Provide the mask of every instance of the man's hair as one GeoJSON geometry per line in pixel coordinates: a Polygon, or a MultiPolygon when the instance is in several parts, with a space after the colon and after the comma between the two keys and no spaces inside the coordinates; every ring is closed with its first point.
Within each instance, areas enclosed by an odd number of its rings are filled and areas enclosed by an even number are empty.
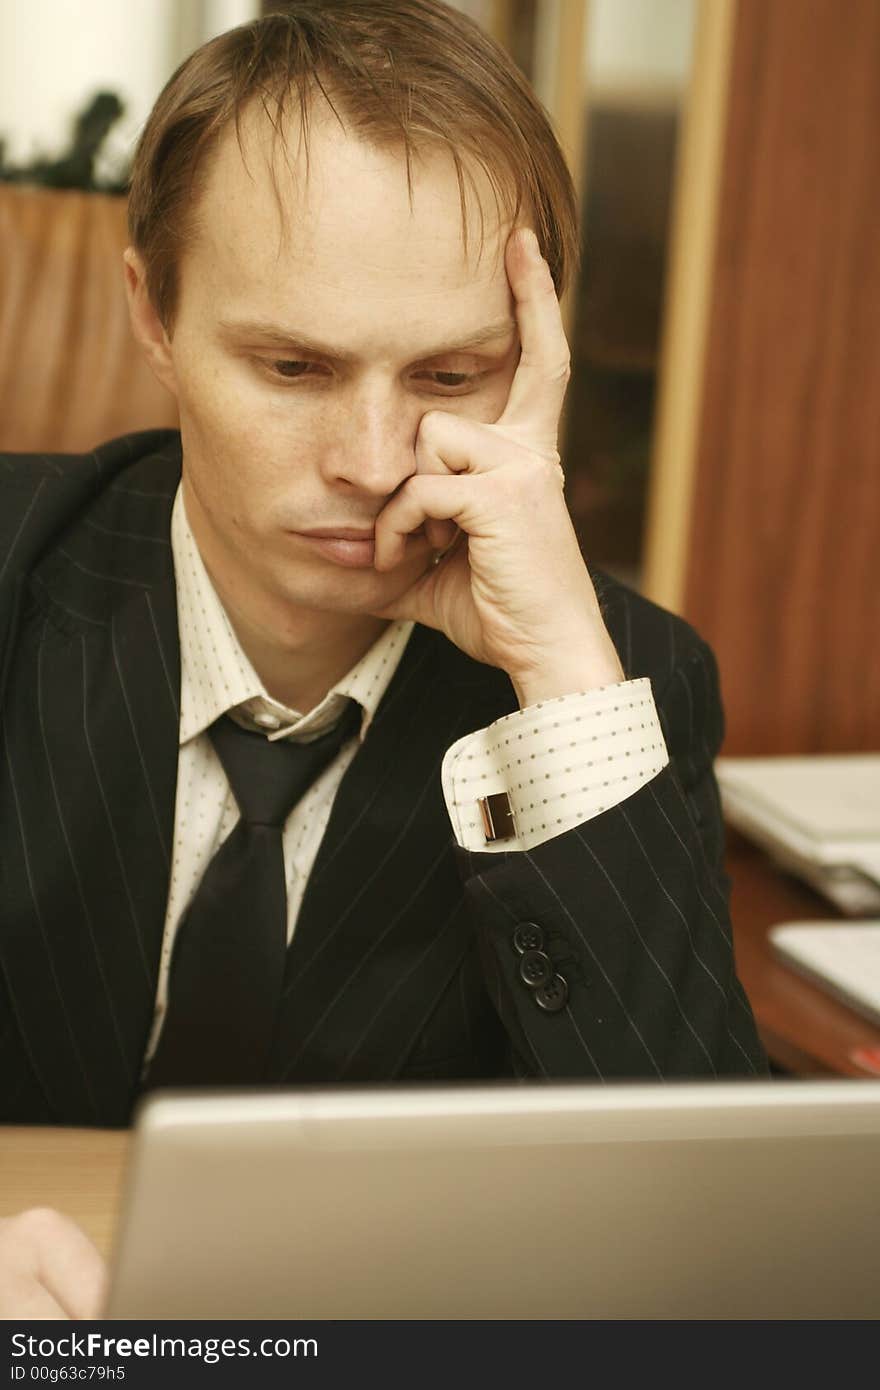
{"type": "Polygon", "coordinates": [[[437,0],[293,0],[284,9],[226,32],[197,49],[174,73],[157,100],[138,143],[131,174],[128,217],[131,242],[144,259],[149,296],[167,330],[172,328],[177,306],[179,257],[192,235],[201,175],[223,132],[233,123],[242,153],[242,118],[249,105],[260,101],[273,127],[273,140],[284,139],[284,122],[292,107],[299,110],[308,169],[309,112],[319,90],[348,131],[377,147],[403,147],[412,203],[412,156],[439,148],[450,152],[458,179],[465,251],[468,241],[465,180],[475,188],[473,166],[487,174],[497,207],[514,222],[522,210],[531,217],[559,295],[578,264],[577,204],[572,179],[547,115],[511,57],[472,20],[437,0]]]}

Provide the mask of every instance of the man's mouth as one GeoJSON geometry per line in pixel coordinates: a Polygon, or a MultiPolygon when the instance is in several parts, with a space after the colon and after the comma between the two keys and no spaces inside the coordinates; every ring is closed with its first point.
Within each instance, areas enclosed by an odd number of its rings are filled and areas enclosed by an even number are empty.
{"type": "Polygon", "coordinates": [[[332,527],[293,533],[325,558],[338,565],[358,569],[372,568],[374,562],[375,546],[374,531],[370,529],[359,529],[342,527],[336,528],[332,527]]]}
{"type": "Polygon", "coordinates": [[[374,536],[374,527],[365,528],[337,527],[332,527],[317,528],[297,533],[309,538],[320,539],[343,540],[357,542],[373,542],[374,536]]]}
{"type": "MultiPolygon", "coordinates": [[[[341,566],[353,568],[368,568],[373,566],[375,553],[375,536],[373,528],[331,527],[291,533],[311,545],[324,557],[341,566]]],[[[424,538],[423,528],[414,533],[414,538],[424,538]]]]}

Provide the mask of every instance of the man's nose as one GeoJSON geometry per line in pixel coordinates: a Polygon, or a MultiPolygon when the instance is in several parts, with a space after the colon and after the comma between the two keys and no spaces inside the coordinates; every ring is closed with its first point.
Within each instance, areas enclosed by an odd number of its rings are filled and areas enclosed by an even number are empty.
{"type": "Polygon", "coordinates": [[[334,481],[344,483],[361,492],[383,498],[389,497],[415,470],[415,445],[420,415],[412,401],[404,401],[392,391],[379,388],[362,394],[342,419],[328,461],[334,481]]]}

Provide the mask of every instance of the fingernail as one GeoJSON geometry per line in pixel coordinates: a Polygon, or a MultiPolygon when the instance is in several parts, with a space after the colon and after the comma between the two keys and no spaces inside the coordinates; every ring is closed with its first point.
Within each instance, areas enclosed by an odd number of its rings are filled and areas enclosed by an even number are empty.
{"type": "Polygon", "coordinates": [[[529,228],[525,228],[520,231],[521,244],[526,253],[531,259],[536,260],[541,259],[540,247],[535,232],[529,228]]]}

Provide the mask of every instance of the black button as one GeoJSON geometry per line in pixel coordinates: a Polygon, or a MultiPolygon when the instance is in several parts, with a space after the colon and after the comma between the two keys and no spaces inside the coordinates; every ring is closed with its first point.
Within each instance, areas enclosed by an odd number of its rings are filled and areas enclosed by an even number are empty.
{"type": "Polygon", "coordinates": [[[515,929],[512,940],[516,952],[521,955],[528,951],[538,951],[542,949],[544,944],[544,936],[542,930],[537,924],[529,922],[521,922],[515,929]]]}
{"type": "Polygon", "coordinates": [[[554,968],[551,960],[544,952],[537,950],[530,950],[523,954],[520,964],[520,976],[526,985],[532,988],[537,988],[545,985],[553,978],[554,968]]]}
{"type": "Polygon", "coordinates": [[[538,1006],[546,1012],[556,1012],[564,1008],[568,999],[568,988],[566,980],[562,975],[556,974],[549,982],[536,990],[534,998],[538,1006]]]}

